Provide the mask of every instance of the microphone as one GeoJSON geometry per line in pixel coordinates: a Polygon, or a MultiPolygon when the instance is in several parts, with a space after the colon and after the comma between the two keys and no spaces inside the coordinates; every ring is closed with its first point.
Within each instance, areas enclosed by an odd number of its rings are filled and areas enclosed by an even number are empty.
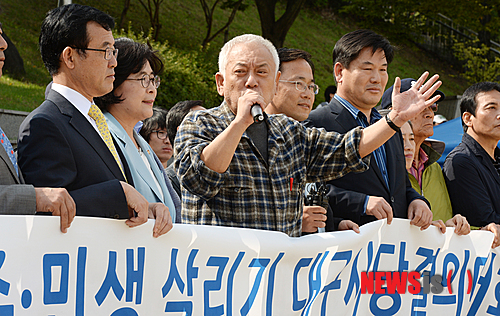
{"type": "Polygon", "coordinates": [[[260,123],[264,120],[264,116],[262,110],[262,109],[258,103],[254,103],[251,108],[251,113],[253,117],[255,123],[260,123]]]}

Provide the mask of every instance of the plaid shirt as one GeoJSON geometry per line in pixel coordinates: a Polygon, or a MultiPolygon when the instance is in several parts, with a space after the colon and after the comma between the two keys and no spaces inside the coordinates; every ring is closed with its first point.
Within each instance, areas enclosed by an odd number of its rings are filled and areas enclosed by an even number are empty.
{"type": "Polygon", "coordinates": [[[333,132],[329,133],[322,129],[306,128],[298,122],[283,115],[272,115],[267,117],[268,131],[268,163],[264,160],[245,131],[228,168],[224,173],[218,173],[208,168],[200,158],[200,154],[207,145],[229,126],[235,117],[225,102],[220,106],[209,110],[192,112],[185,118],[177,133],[175,143],[175,165],[182,187],[182,223],[227,226],[280,231],[292,236],[300,236],[303,204],[303,190],[306,182],[328,181],[350,172],[361,172],[368,169],[369,157],[361,159],[358,152],[361,128],[356,128],[344,135],[333,132]]]}

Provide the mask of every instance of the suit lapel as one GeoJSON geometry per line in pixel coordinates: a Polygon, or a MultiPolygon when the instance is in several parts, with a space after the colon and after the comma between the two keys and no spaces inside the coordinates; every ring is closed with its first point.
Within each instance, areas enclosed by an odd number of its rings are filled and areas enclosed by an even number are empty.
{"type": "MultiPolygon", "coordinates": [[[[386,166],[388,174],[390,188],[395,188],[396,184],[397,174],[396,176],[397,170],[397,164],[398,166],[397,159],[399,154],[402,158],[404,155],[404,153],[399,151],[395,146],[399,146],[399,142],[393,141],[393,138],[390,138],[385,144],[386,155],[386,159],[387,163],[386,166]]],[[[396,133],[393,137],[399,137],[399,133],[396,133]]],[[[380,170],[379,171],[380,177],[382,177],[380,170]]]]}
{"type": "MultiPolygon", "coordinates": [[[[167,191],[166,184],[164,187],[162,184],[163,174],[158,174],[157,168],[151,167],[157,164],[152,155],[152,149],[149,149],[149,146],[146,141],[142,139],[138,134],[134,132],[134,137],[136,141],[143,150],[143,153],[146,157],[150,165],[154,175],[160,186],[165,193],[167,191]]],[[[151,189],[155,194],[157,196],[158,200],[163,201],[161,192],[159,192],[159,189],[154,180],[151,174],[147,168],[137,168],[138,173],[139,173],[146,183],[148,183],[151,189]]]]}
{"type": "MultiPolygon", "coordinates": [[[[356,127],[360,126],[353,116],[341,103],[334,99],[335,103],[329,103],[332,107],[332,113],[337,113],[336,121],[339,125],[343,127],[343,130],[338,132],[345,133],[356,127]]],[[[383,185],[386,190],[389,190],[379,168],[375,159],[372,152],[370,160],[370,167],[375,173],[383,185]]]]}
{"type": "Polygon", "coordinates": [[[59,109],[61,113],[69,117],[69,124],[82,136],[101,158],[115,177],[120,180],[124,180],[123,175],[116,161],[105,143],[98,133],[89,122],[70,102],[55,91],[51,90],[48,95],[47,99],[53,102],[59,109]]]}
{"type": "Polygon", "coordinates": [[[358,126],[357,122],[348,110],[339,102],[335,99],[333,99],[332,103],[329,104],[332,113],[335,117],[335,119],[338,124],[343,129],[338,131],[341,133],[345,133],[354,128],[358,126]]]}
{"type": "Polygon", "coordinates": [[[12,176],[18,184],[21,183],[18,177],[13,164],[12,163],[7,153],[4,149],[3,146],[0,145],[0,157],[5,163],[7,165],[10,172],[12,176]]]}

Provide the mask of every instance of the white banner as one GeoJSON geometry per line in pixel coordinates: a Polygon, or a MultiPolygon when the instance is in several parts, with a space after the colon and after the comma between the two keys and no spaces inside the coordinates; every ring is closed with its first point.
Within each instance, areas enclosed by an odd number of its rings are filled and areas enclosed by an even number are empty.
{"type": "MultiPolygon", "coordinates": [[[[498,251],[491,251],[492,233],[477,230],[466,236],[457,236],[451,228],[443,235],[434,226],[422,232],[407,221],[395,219],[391,225],[378,221],[361,227],[361,233],[345,232],[315,234],[300,238],[291,238],[281,233],[254,230],[204,226],[176,225],[171,232],[157,239],[152,237],[152,221],[137,228],[128,228],[123,221],[77,217],[65,235],[59,231],[59,218],[42,216],[2,216],[0,224],[0,315],[111,315],[115,316],[154,315],[433,315],[500,315],[500,256],[498,251]],[[366,271],[405,272],[419,271],[421,288],[418,294],[409,293],[416,289],[410,280],[398,283],[395,294],[361,294],[361,287],[369,285],[364,279],[366,271]],[[434,276],[443,276],[442,283],[435,282],[434,276]]],[[[396,284],[376,272],[374,290],[385,292],[396,284]]]]}

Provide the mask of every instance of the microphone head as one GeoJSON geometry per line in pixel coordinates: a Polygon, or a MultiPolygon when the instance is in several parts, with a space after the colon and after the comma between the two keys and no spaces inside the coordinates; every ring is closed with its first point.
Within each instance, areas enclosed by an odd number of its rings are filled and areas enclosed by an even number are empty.
{"type": "Polygon", "coordinates": [[[251,113],[253,117],[255,123],[261,123],[263,120],[264,122],[264,116],[262,110],[262,109],[259,104],[255,103],[257,104],[253,104],[251,108],[251,113]]]}

